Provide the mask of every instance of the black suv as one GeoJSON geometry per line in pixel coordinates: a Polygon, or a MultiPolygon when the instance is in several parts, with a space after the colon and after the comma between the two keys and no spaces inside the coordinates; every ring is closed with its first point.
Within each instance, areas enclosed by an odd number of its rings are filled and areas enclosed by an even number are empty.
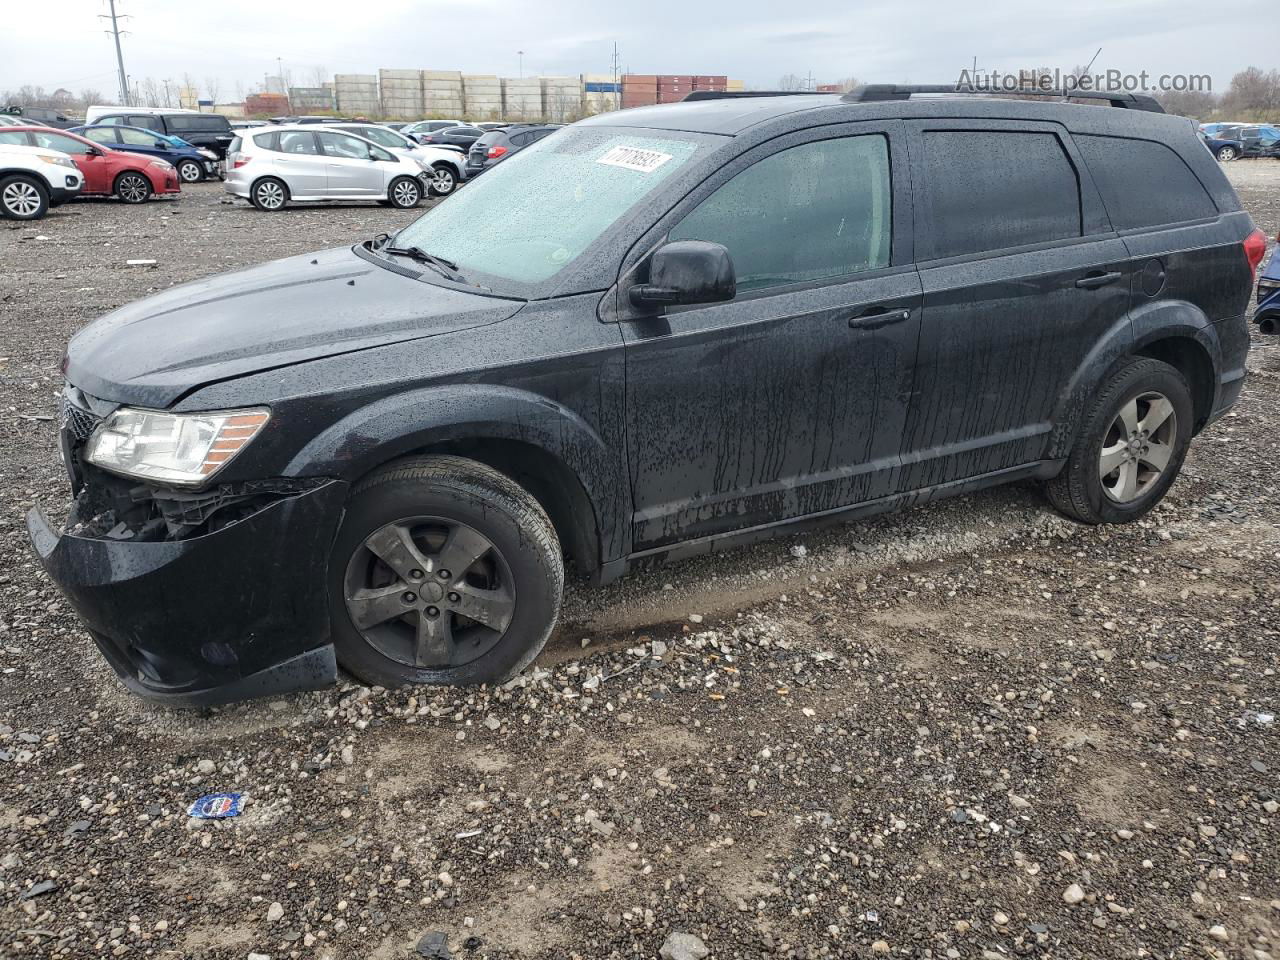
{"type": "Polygon", "coordinates": [[[76,501],[64,526],[30,513],[28,531],[45,566],[130,688],[173,703],[206,703],[331,683],[338,662],[369,683],[483,683],[510,677],[536,657],[557,621],[566,563],[598,583],[621,575],[632,562],[702,553],[819,520],[854,518],[1028,477],[1042,480],[1053,505],[1084,523],[1132,521],[1152,509],[1173,483],[1192,437],[1226,412],[1241,391],[1248,340],[1245,312],[1264,241],[1190,124],[1141,98],[1117,94],[1114,107],[971,97],[911,99],[912,88],[867,88],[855,94],[715,99],[609,113],[565,128],[395,234],[176,287],[108,314],[77,334],[67,349],[60,438],[76,501]]]}
{"type": "Polygon", "coordinates": [[[474,143],[468,152],[466,165],[468,177],[477,176],[528,146],[539,141],[564,126],[559,124],[526,125],[519,124],[487,132],[474,143]]]}
{"type": "Polygon", "coordinates": [[[124,125],[150,129],[163,134],[178,137],[198,147],[203,147],[216,153],[219,159],[224,159],[228,148],[235,135],[227,117],[218,114],[194,112],[142,113],[123,111],[102,115],[92,122],[96,124],[124,125]]]}

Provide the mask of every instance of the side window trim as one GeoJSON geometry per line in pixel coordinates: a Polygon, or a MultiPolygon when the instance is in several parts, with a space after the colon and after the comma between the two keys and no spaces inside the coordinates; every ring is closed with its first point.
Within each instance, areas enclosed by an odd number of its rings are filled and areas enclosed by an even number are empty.
{"type": "MultiPolygon", "coordinates": [[[[900,119],[830,123],[785,133],[748,148],[710,172],[706,178],[666,211],[631,247],[621,261],[616,287],[621,290],[630,282],[628,278],[666,238],[672,228],[708,197],[739,173],[763,159],[794,147],[818,141],[866,135],[881,135],[887,140],[891,193],[891,231],[889,263],[883,267],[841,276],[796,282],[739,293],[734,302],[823,287],[840,285],[914,270],[914,219],[905,125],[900,119]]],[[[610,322],[631,317],[631,310],[624,297],[618,296],[618,308],[601,312],[601,319],[610,322]]]]}
{"type": "Polygon", "coordinates": [[[918,246],[916,264],[933,266],[978,261],[1117,237],[1088,168],[1065,126],[1054,122],[977,118],[925,119],[905,121],[907,146],[911,159],[911,187],[913,194],[923,199],[915,206],[914,228],[923,236],[933,228],[928,221],[929,212],[924,201],[925,181],[923,132],[935,130],[1050,133],[1056,137],[1075,172],[1078,187],[1082,236],[1030,243],[939,258],[925,257],[927,248],[923,245],[918,246]]]}

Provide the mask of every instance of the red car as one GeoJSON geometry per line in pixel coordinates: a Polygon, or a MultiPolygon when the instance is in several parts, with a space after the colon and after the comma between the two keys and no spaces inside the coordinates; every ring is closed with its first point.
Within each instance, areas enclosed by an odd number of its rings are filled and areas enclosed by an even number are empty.
{"type": "Polygon", "coordinates": [[[0,126],[0,142],[36,146],[69,154],[84,178],[84,187],[78,196],[113,195],[127,203],[142,203],[154,195],[180,192],[179,179],[175,168],[164,160],[116,150],[67,131],[41,126],[0,126]]]}

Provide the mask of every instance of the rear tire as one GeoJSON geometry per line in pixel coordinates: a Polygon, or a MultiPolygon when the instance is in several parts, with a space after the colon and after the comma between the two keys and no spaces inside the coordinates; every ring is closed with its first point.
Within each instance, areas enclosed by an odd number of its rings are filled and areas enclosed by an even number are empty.
{"type": "Polygon", "coordinates": [[[1149,512],[1163,497],[1176,478],[1189,446],[1194,414],[1190,388],[1178,369],[1150,358],[1134,358],[1117,371],[1087,407],[1066,465],[1058,476],[1045,483],[1046,496],[1057,509],[1072,518],[1088,524],[1132,522],[1149,512]]]}
{"type": "Polygon", "coordinates": [[[34,177],[21,174],[16,174],[0,179],[0,214],[10,219],[21,220],[35,220],[45,216],[50,206],[49,192],[41,181],[34,177]]]}
{"type": "Polygon", "coordinates": [[[328,590],[333,641],[342,667],[368,683],[389,687],[405,684],[472,684],[501,682],[520,672],[543,648],[558,619],[564,576],[562,553],[554,528],[539,503],[513,480],[481,463],[454,456],[411,457],[384,466],[362,481],[353,491],[331,554],[328,590]]]}
{"type": "Polygon", "coordinates": [[[267,212],[277,212],[284,209],[289,199],[289,192],[286,184],[277,178],[267,177],[256,182],[251,189],[251,201],[257,209],[267,212]]]}
{"type": "Polygon", "coordinates": [[[180,180],[184,183],[192,183],[199,182],[203,177],[203,171],[199,163],[189,159],[181,160],[177,165],[177,170],[180,180]]]}
{"type": "Polygon", "coordinates": [[[388,189],[387,199],[394,208],[401,209],[411,209],[417,206],[421,201],[423,193],[422,186],[418,179],[411,177],[399,177],[391,182],[388,189]]]}
{"type": "Polygon", "coordinates": [[[151,197],[153,190],[151,183],[146,176],[139,172],[133,171],[122,172],[116,179],[113,188],[114,195],[124,203],[133,204],[145,203],[151,197]]]}

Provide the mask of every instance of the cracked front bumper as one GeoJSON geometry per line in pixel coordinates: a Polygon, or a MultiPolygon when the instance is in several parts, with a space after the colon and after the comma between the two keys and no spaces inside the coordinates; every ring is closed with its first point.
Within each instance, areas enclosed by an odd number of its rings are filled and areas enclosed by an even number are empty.
{"type": "Polygon", "coordinates": [[[330,548],[342,511],[348,484],[331,480],[316,488],[276,501],[217,531],[184,539],[141,542],[75,535],[56,530],[37,508],[26,515],[29,537],[47,572],[88,629],[106,659],[129,688],[142,697],[179,706],[202,706],[329,685],[336,679],[336,664],[330,639],[326,578],[330,548]]]}

